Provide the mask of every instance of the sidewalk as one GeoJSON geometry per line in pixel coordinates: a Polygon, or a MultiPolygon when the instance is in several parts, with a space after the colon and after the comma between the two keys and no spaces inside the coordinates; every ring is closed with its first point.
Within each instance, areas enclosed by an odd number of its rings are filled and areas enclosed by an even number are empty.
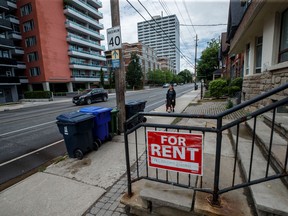
{"type": "MultiPolygon", "coordinates": [[[[126,168],[124,148],[124,137],[122,135],[114,137],[112,141],[106,143],[96,152],[92,152],[86,156],[80,161],[76,159],[66,158],[58,163],[50,166],[42,172],[37,173],[20,182],[1,192],[0,193],[0,202],[1,216],[19,215],[36,216],[53,215],[74,216],[84,215],[126,215],[124,205],[120,204],[120,200],[127,187],[126,178],[126,168]]],[[[177,99],[177,106],[174,112],[182,112],[192,100],[197,100],[197,97],[192,99],[192,91],[177,99]]],[[[175,118],[165,118],[163,123],[171,123],[175,118]]],[[[164,105],[154,110],[160,112],[166,111],[164,105]]],[[[140,156],[144,151],[145,145],[138,149],[140,156]]],[[[131,152],[135,152],[135,145],[130,145],[131,152]]],[[[134,155],[132,160],[135,161],[136,156],[134,155]]],[[[152,118],[147,121],[154,122],[152,118]]]]}

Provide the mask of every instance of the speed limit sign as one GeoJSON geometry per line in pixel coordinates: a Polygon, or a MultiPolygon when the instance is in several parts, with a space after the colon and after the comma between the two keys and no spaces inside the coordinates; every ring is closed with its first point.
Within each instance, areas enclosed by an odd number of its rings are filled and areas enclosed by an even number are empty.
{"type": "Polygon", "coordinates": [[[115,26],[117,27],[114,27],[107,29],[107,36],[108,50],[122,49],[120,48],[122,48],[121,35],[121,31],[120,26],[115,26]]]}

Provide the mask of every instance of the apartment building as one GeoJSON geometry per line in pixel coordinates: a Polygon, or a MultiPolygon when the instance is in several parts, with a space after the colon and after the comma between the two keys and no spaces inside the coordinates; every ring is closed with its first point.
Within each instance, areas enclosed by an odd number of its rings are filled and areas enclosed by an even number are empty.
{"type": "Polygon", "coordinates": [[[138,41],[152,48],[156,51],[158,57],[166,57],[170,58],[173,63],[173,72],[177,74],[180,70],[180,54],[178,49],[180,49],[180,34],[179,23],[178,19],[176,15],[165,16],[167,17],[155,16],[151,20],[138,23],[137,25],[138,31],[138,41]]]}
{"type": "Polygon", "coordinates": [[[101,46],[101,42],[105,37],[99,33],[105,27],[98,21],[103,18],[103,14],[98,10],[103,6],[100,0],[55,0],[51,1],[35,0],[23,0],[19,1],[11,0],[0,0],[0,77],[0,102],[5,102],[16,101],[22,97],[23,91],[30,90],[48,90],[56,92],[71,92],[81,88],[89,88],[91,84],[99,83],[100,79],[100,71],[107,71],[105,55],[103,53],[105,47],[101,46]]]}
{"type": "Polygon", "coordinates": [[[160,69],[162,70],[166,70],[173,71],[173,63],[170,58],[166,57],[158,57],[157,60],[160,65],[160,69]]]}
{"type": "Polygon", "coordinates": [[[131,53],[136,53],[140,60],[140,62],[141,68],[143,73],[144,81],[146,81],[148,71],[152,71],[160,68],[160,64],[158,63],[157,56],[155,50],[144,44],[140,42],[137,43],[131,43],[133,44],[126,43],[122,43],[122,50],[124,58],[124,67],[126,72],[128,67],[128,66],[131,61],[131,53]]]}
{"type": "Polygon", "coordinates": [[[23,97],[23,93],[22,89],[27,89],[27,85],[28,81],[25,77],[25,70],[26,66],[22,60],[23,59],[24,51],[21,47],[21,40],[22,38],[19,27],[19,20],[16,15],[17,11],[17,6],[16,1],[10,0],[11,1],[4,0],[0,0],[0,103],[6,103],[11,102],[18,101],[18,99],[23,97]]]}

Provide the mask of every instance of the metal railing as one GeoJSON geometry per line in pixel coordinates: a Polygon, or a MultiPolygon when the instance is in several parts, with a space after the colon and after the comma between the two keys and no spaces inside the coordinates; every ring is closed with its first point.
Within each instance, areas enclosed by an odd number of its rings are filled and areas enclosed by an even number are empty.
{"type": "Polygon", "coordinates": [[[124,133],[127,175],[128,187],[128,196],[132,196],[132,183],[141,179],[145,179],[170,184],[181,187],[194,189],[194,190],[208,193],[212,195],[210,202],[213,205],[220,205],[219,196],[224,193],[267,181],[281,178],[286,179],[288,175],[287,171],[288,155],[288,146],[286,146],[286,154],[281,169],[272,173],[270,171],[272,154],[271,150],[273,143],[273,138],[276,110],[278,107],[288,104],[288,96],[276,102],[250,113],[246,114],[241,117],[232,120],[225,124],[223,120],[227,116],[244,109],[253,104],[258,103],[263,100],[288,88],[288,83],[262,94],[250,100],[235,106],[230,109],[215,115],[199,114],[186,114],[147,112],[140,112],[124,122],[124,133]],[[216,135],[215,143],[216,143],[214,167],[213,187],[209,188],[204,188],[198,185],[193,186],[191,183],[191,174],[184,174],[185,180],[182,173],[177,173],[172,179],[170,172],[166,170],[164,176],[162,171],[162,176],[159,175],[159,170],[154,168],[152,171],[148,166],[147,158],[147,129],[153,130],[185,132],[189,133],[194,132],[202,133],[205,138],[205,133],[212,133],[216,135]],[[253,161],[255,160],[253,151],[256,144],[256,126],[257,118],[263,114],[271,111],[273,113],[270,139],[268,150],[265,156],[267,159],[265,166],[266,171],[263,176],[252,179],[251,177],[253,161]],[[235,183],[236,175],[236,170],[239,160],[239,154],[238,150],[239,144],[239,132],[240,124],[254,118],[254,126],[252,138],[248,176],[247,180],[235,183]],[[231,176],[232,181],[231,185],[224,186],[220,187],[221,180],[220,177],[222,142],[222,135],[223,131],[231,129],[236,127],[236,139],[235,143],[233,168],[231,176]],[[142,122],[137,121],[145,116],[155,119],[159,117],[164,118],[169,118],[173,117],[177,119],[199,119],[215,121],[215,126],[207,127],[186,125],[166,124],[142,122]],[[135,138],[135,163],[135,173],[131,174],[131,160],[130,156],[131,138],[129,141],[129,136],[134,134],[135,138]],[[143,156],[146,159],[142,160],[139,156],[139,146],[141,141],[144,143],[145,149],[143,156]],[[144,140],[138,139],[140,129],[144,129],[144,140]],[[180,182],[180,174],[182,179],[180,182]]]}

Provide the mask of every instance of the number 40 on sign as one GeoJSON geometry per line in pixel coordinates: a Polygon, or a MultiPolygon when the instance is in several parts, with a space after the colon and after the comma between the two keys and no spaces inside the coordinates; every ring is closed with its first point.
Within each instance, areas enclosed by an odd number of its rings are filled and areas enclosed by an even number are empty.
{"type": "Polygon", "coordinates": [[[111,28],[107,29],[107,34],[108,50],[110,50],[121,49],[122,47],[121,31],[120,26],[118,26],[111,28]]]}

